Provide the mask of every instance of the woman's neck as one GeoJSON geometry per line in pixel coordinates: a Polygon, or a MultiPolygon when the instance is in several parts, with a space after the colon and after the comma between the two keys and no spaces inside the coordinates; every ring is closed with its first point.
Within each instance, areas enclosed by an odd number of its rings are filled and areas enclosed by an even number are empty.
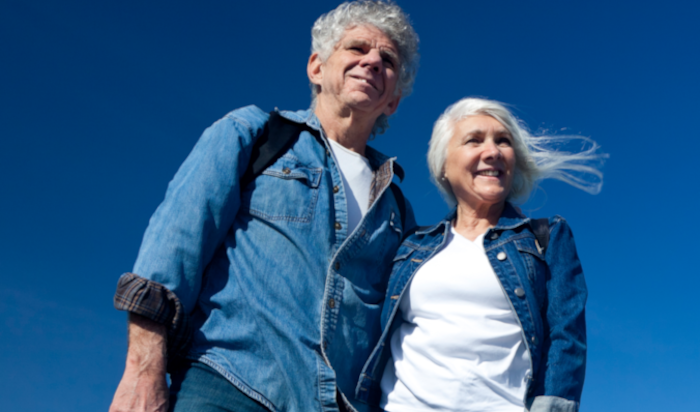
{"type": "Polygon", "coordinates": [[[505,202],[491,205],[482,205],[476,208],[463,202],[458,202],[457,211],[453,226],[456,232],[468,239],[473,241],[480,235],[497,224],[505,205],[505,202]]]}

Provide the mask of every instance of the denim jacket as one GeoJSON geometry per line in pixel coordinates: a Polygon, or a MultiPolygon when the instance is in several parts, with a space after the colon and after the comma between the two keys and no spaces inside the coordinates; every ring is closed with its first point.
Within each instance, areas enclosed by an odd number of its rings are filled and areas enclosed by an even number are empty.
{"type": "MultiPolygon", "coordinates": [[[[586,340],[584,308],[587,294],[584,278],[571,230],[563,218],[556,216],[549,219],[550,240],[543,256],[529,225],[530,219],[523,216],[507,203],[497,225],[487,231],[484,237],[484,248],[490,262],[522,328],[522,336],[530,354],[531,365],[524,402],[529,412],[574,412],[578,410],[585,372],[586,340]]],[[[401,322],[399,303],[413,276],[421,266],[440,250],[444,243],[455,215],[453,210],[447,218],[431,228],[415,232],[402,243],[395,257],[381,319],[383,332],[362,372],[356,391],[357,398],[372,405],[378,404],[381,394],[380,383],[385,366],[391,355],[388,341],[401,322]]]]}
{"type": "MultiPolygon", "coordinates": [[[[325,138],[303,131],[290,149],[246,187],[239,187],[239,180],[247,168],[253,144],[264,128],[269,115],[253,105],[233,111],[206,130],[169,185],[165,198],[149,222],[133,273],[121,277],[114,305],[170,324],[169,338],[175,341],[190,335],[181,331],[189,325],[192,331],[190,343],[170,342],[170,347],[187,347],[186,357],[210,365],[239,389],[273,411],[303,412],[314,411],[337,411],[336,388],[361,411],[368,407],[355,401],[353,394],[363,365],[381,333],[380,316],[392,261],[404,233],[397,203],[388,187],[394,175],[395,161],[368,147],[365,153],[374,172],[369,211],[353,231],[348,231],[346,194],[340,171],[325,138]]],[[[286,118],[320,131],[320,123],[312,111],[280,112],[286,118]]],[[[407,205],[406,227],[416,226],[411,208],[407,205]]]]}

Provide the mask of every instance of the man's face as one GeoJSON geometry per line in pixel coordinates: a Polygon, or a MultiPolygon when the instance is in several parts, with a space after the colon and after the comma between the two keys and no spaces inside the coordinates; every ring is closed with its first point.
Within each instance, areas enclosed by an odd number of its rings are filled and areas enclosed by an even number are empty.
{"type": "Polygon", "coordinates": [[[374,26],[357,26],[346,31],[333,52],[325,62],[321,62],[316,54],[312,55],[309,61],[308,73],[312,83],[322,86],[317,100],[319,104],[334,106],[342,111],[350,110],[356,113],[362,113],[376,118],[381,114],[392,115],[397,108],[400,96],[395,94],[400,66],[398,49],[392,40],[374,26]]]}

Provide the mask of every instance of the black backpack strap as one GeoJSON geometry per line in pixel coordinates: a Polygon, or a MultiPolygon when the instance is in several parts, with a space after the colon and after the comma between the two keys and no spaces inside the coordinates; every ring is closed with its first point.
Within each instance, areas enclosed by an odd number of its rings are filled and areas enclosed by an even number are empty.
{"type": "Polygon", "coordinates": [[[531,219],[530,224],[536,238],[538,244],[538,248],[540,253],[544,254],[547,248],[549,241],[550,233],[549,222],[549,218],[541,218],[539,219],[531,219]]]}
{"type": "Polygon", "coordinates": [[[249,184],[268,167],[271,165],[288,150],[304,129],[317,136],[318,132],[312,129],[306,125],[297,123],[284,118],[276,111],[272,111],[262,133],[255,142],[251,154],[249,166],[240,181],[241,187],[245,187],[249,184]]]}
{"type": "Polygon", "coordinates": [[[392,191],[398,206],[399,210],[402,227],[402,230],[405,230],[406,220],[406,200],[400,188],[393,182],[390,183],[390,188],[392,191]]]}

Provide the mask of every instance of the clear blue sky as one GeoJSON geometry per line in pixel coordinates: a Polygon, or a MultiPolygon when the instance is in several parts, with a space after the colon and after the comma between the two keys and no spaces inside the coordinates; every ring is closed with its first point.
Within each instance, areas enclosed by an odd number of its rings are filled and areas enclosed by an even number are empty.
{"type": "MultiPolygon", "coordinates": [[[[335,1],[284,2],[280,1],[61,1],[1,0],[0,9],[0,410],[9,412],[106,411],[123,369],[126,347],[125,315],[112,309],[112,298],[118,275],[131,269],[148,219],[164,195],[167,183],[205,128],[232,109],[253,103],[266,110],[308,108],[310,94],[305,72],[313,20],[339,3],[335,1]]],[[[700,61],[699,5],[690,1],[436,1],[398,0],[412,18],[421,40],[422,61],[413,95],[402,102],[387,134],[376,138],[374,147],[397,156],[408,174],[402,186],[422,225],[436,221],[448,210],[429,181],[424,158],[433,122],[446,106],[469,94],[506,101],[532,128],[591,136],[609,153],[602,194],[592,196],[557,182],[545,182],[523,209],[534,217],[562,214],[573,227],[588,283],[589,361],[581,411],[698,411],[700,379],[700,312],[697,305],[700,282],[696,251],[698,184],[700,61]]]]}

